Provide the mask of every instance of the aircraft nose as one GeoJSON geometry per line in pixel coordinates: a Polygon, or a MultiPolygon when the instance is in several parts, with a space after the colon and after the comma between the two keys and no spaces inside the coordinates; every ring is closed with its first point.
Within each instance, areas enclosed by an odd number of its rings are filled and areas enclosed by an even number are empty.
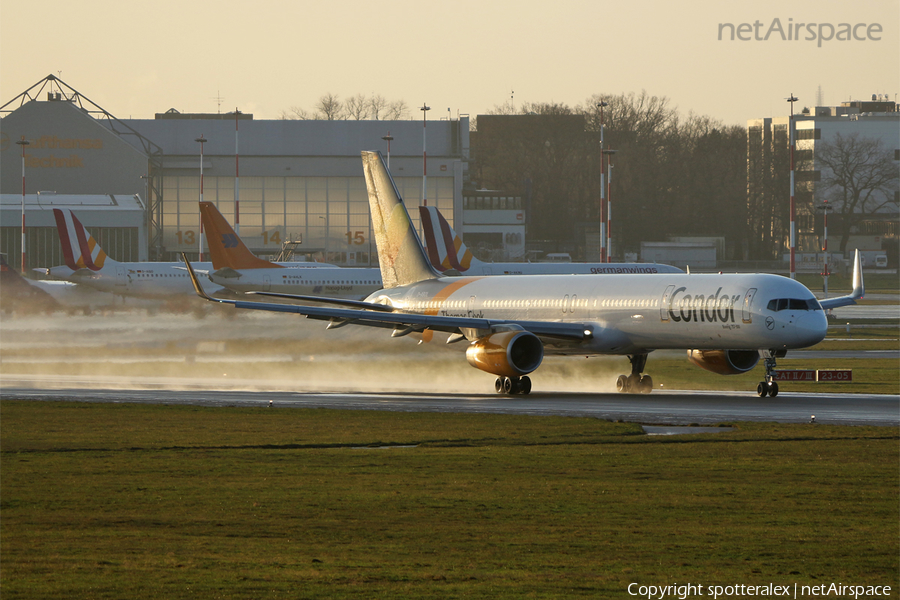
{"type": "Polygon", "coordinates": [[[798,318],[795,323],[795,331],[796,335],[793,345],[798,348],[802,348],[812,346],[822,341],[825,337],[827,333],[827,319],[823,311],[813,311],[798,318]]]}

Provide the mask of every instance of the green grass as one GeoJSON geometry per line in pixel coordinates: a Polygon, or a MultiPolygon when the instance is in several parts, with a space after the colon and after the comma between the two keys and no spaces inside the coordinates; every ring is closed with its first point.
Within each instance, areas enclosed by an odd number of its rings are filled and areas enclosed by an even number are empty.
{"type": "Polygon", "coordinates": [[[900,565],[897,523],[900,480],[897,428],[737,423],[734,431],[708,435],[646,437],[637,425],[576,418],[285,409],[215,408],[4,401],[0,405],[0,464],[2,479],[0,585],[7,598],[626,598],[628,583],[781,584],[862,583],[897,587],[900,565]],[[385,444],[417,447],[374,449],[385,444]]]}

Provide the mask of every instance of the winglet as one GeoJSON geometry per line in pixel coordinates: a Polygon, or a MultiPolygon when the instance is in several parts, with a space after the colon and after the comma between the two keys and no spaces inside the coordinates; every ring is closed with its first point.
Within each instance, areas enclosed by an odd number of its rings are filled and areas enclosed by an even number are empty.
{"type": "Polygon", "coordinates": [[[856,304],[856,300],[860,299],[864,297],[865,291],[861,261],[858,248],[855,252],[853,273],[852,280],[853,289],[849,295],[833,298],[820,300],[819,303],[824,310],[830,310],[834,308],[856,304]]]}
{"type": "Polygon", "coordinates": [[[235,270],[265,268],[281,268],[282,266],[259,258],[250,251],[214,205],[209,202],[199,202],[201,218],[204,227],[214,269],[230,268],[235,270]]]}
{"type": "Polygon", "coordinates": [[[859,249],[856,249],[855,253],[853,274],[852,279],[853,291],[852,289],[851,296],[855,299],[860,299],[864,297],[865,291],[859,249]]]}
{"type": "Polygon", "coordinates": [[[214,301],[218,302],[219,300],[212,298],[204,291],[194,270],[187,258],[185,253],[181,252],[181,259],[185,264],[192,284],[198,296],[209,301],[214,301]]]}

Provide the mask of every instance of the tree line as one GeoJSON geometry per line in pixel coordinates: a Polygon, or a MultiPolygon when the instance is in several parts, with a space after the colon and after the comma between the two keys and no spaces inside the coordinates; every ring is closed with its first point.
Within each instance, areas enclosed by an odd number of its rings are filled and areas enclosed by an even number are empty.
{"type": "MultiPolygon", "coordinates": [[[[470,177],[478,187],[502,190],[526,199],[529,240],[584,241],[586,224],[597,224],[600,218],[601,120],[604,126],[604,148],[616,151],[601,162],[610,174],[611,227],[616,255],[639,251],[641,241],[662,241],[672,237],[724,237],[726,254],[720,260],[778,260],[787,249],[790,229],[790,159],[787,127],[777,127],[768,135],[691,112],[684,117],[668,98],[643,92],[613,95],[594,94],[576,107],[558,103],[501,104],[470,123],[472,128],[470,177]]],[[[837,135],[832,142],[818,145],[819,173],[810,171],[812,152],[795,152],[798,212],[807,214],[807,237],[815,238],[816,203],[826,199],[839,218],[840,249],[844,251],[855,226],[874,212],[888,208],[896,212],[898,173],[893,149],[885,149],[879,140],[837,135]]],[[[344,100],[329,92],[309,111],[295,107],[282,113],[283,119],[364,120],[393,120],[409,118],[409,106],[402,100],[389,101],[379,95],[358,94],[344,100]]]]}

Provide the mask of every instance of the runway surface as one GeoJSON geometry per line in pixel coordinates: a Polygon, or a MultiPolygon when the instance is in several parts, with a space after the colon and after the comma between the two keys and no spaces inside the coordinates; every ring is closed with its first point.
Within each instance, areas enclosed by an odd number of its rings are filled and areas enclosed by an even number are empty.
{"type": "Polygon", "coordinates": [[[767,421],[791,423],[807,423],[813,415],[819,424],[900,426],[900,395],[783,393],[775,398],[760,398],[747,392],[655,391],[649,395],[542,393],[514,397],[482,394],[425,393],[306,392],[221,390],[207,389],[111,389],[102,383],[97,387],[51,389],[32,386],[41,384],[29,378],[5,377],[0,398],[54,401],[130,402],[198,405],[203,406],[249,406],[283,408],[319,408],[421,412],[452,412],[579,416],[651,424],[681,425],[719,423],[733,421],[767,421]]]}
{"type": "MultiPolygon", "coordinates": [[[[818,423],[900,425],[900,396],[790,392],[787,385],[776,398],[758,398],[754,392],[691,392],[656,388],[651,395],[624,395],[615,393],[615,378],[628,367],[625,357],[587,360],[548,358],[541,367],[540,382],[530,396],[505,397],[491,393],[494,379],[470,368],[458,348],[439,343],[417,345],[414,341],[385,339],[384,331],[348,327],[326,332],[321,325],[287,315],[249,311],[239,314],[229,308],[194,314],[155,314],[140,310],[102,315],[5,317],[0,321],[0,399],[167,403],[213,406],[267,406],[271,400],[274,409],[308,407],[375,410],[466,412],[581,416],[653,424],[679,425],[745,421],[808,422],[814,414],[818,423]]],[[[792,359],[822,358],[830,366],[839,366],[842,358],[900,358],[900,350],[793,351],[779,363],[789,368],[792,359]]],[[[653,353],[653,360],[668,358],[684,360],[684,351],[653,353]]]]}

